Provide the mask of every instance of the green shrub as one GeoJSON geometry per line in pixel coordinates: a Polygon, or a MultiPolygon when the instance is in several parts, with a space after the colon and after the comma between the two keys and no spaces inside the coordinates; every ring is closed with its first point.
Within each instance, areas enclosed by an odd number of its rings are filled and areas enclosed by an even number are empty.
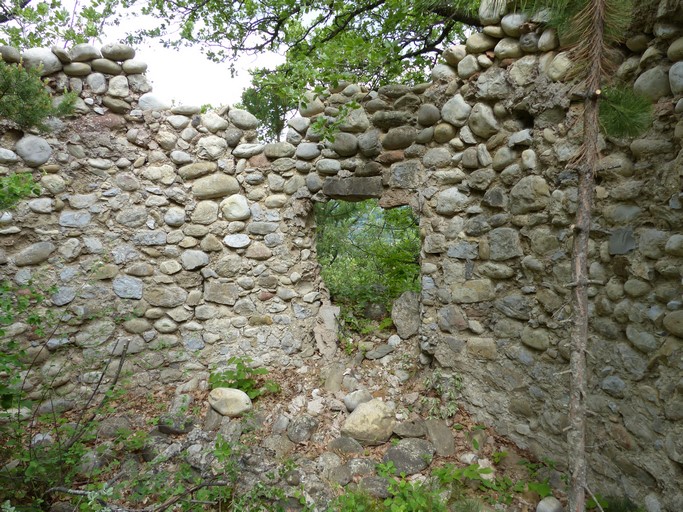
{"type": "Polygon", "coordinates": [[[222,387],[234,388],[243,390],[252,400],[266,393],[279,393],[280,387],[275,381],[268,379],[263,379],[260,377],[269,374],[267,368],[253,368],[251,365],[252,359],[245,357],[232,357],[228,359],[227,364],[234,367],[212,372],[209,378],[209,384],[212,389],[222,387]]]}
{"type": "Polygon", "coordinates": [[[21,65],[6,64],[0,60],[0,117],[8,119],[16,123],[20,128],[25,129],[34,127],[42,130],[46,130],[45,119],[51,116],[62,116],[72,114],[77,96],[74,92],[65,93],[58,105],[53,105],[53,99],[45,88],[45,84],[40,75],[40,70],[35,68],[28,69],[21,65]]]}

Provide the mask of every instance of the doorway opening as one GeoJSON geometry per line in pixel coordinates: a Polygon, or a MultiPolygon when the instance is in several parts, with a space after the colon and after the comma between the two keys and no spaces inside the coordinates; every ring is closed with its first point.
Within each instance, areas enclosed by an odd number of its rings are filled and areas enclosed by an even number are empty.
{"type": "Polygon", "coordinates": [[[323,280],[330,293],[332,302],[341,309],[342,329],[352,336],[392,332],[391,312],[394,301],[406,291],[420,292],[420,266],[419,259],[421,244],[418,221],[409,205],[384,210],[375,199],[353,202],[332,199],[315,205],[317,255],[323,280]]]}

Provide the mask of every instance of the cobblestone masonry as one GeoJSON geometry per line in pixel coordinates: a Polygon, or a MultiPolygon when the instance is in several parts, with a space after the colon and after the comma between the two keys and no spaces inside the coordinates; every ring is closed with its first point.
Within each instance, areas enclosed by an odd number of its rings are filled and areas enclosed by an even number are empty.
{"type": "MultiPolygon", "coordinates": [[[[195,106],[167,106],[153,95],[132,47],[79,45],[68,51],[0,49],[6,62],[40,63],[56,99],[64,88],[79,93],[76,118],[52,122],[49,134],[23,133],[4,123],[0,141],[0,172],[32,171],[44,191],[0,218],[0,270],[6,278],[57,285],[50,299],[63,319],[43,350],[26,325],[10,325],[9,334],[22,336],[39,369],[26,383],[36,389],[41,379],[62,396],[84,396],[103,371],[103,361],[126,350],[130,386],[146,388],[181,383],[212,368],[231,355],[246,353],[263,365],[298,366],[318,351],[331,355],[318,318],[327,300],[315,256],[311,202],[331,197],[354,200],[375,196],[386,207],[408,204],[419,214],[422,239],[421,324],[416,337],[424,359],[462,374],[467,407],[478,418],[537,454],[563,461],[568,394],[568,338],[571,225],[576,209],[576,174],[565,167],[580,147],[581,105],[570,102],[572,84],[564,80],[572,64],[553,31],[523,15],[496,12],[483,7],[484,30],[444,52],[444,62],[434,67],[431,83],[413,87],[390,85],[373,92],[347,83],[319,97],[310,94],[289,126],[285,142],[263,144],[256,139],[257,120],[248,112],[228,107],[204,114],[195,106]],[[319,115],[334,117],[352,99],[362,105],[345,118],[333,143],[323,142],[309,125],[319,115]]],[[[592,470],[604,493],[659,494],[669,510],[683,510],[680,486],[683,461],[683,354],[681,142],[683,135],[683,26],[670,22],[665,1],[651,33],[635,33],[627,40],[616,75],[653,100],[656,115],[650,131],[636,139],[600,139],[603,155],[596,189],[591,251],[590,425],[589,448],[592,470]]]]}

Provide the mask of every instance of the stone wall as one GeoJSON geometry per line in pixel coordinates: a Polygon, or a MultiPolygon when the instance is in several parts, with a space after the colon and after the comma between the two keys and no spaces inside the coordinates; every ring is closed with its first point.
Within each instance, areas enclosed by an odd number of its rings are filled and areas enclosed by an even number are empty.
{"type": "MultiPolygon", "coordinates": [[[[571,228],[576,208],[576,174],[566,166],[581,145],[581,103],[571,103],[573,84],[564,80],[572,64],[553,31],[532,18],[483,8],[484,31],[447,50],[428,84],[413,87],[390,85],[373,92],[347,83],[320,97],[309,95],[287,131],[286,143],[258,143],[254,116],[234,108],[202,114],[197,107],[164,105],[153,96],[131,49],[114,44],[98,50],[84,44],[67,53],[32,50],[23,57],[52,63],[43,69],[56,92],[65,86],[80,93],[78,119],[53,123],[50,135],[32,135],[5,128],[0,156],[4,172],[30,168],[40,180],[45,192],[4,216],[0,239],[3,274],[23,283],[32,278],[59,285],[50,301],[63,312],[63,322],[42,351],[40,341],[32,341],[44,377],[62,396],[86,393],[108,355],[126,350],[132,383],[142,388],[201,379],[229,355],[248,354],[263,364],[299,366],[316,353],[332,358],[335,348],[325,327],[327,303],[315,256],[311,203],[331,197],[354,200],[375,196],[385,208],[408,204],[419,214],[423,239],[421,325],[416,340],[423,360],[462,375],[464,400],[474,416],[538,455],[564,462],[568,395],[568,341],[571,228]],[[353,99],[362,105],[344,118],[333,143],[322,142],[309,123],[317,116],[333,117],[353,99]],[[61,364],[74,369],[52,379],[61,364]]],[[[628,39],[616,74],[655,103],[654,126],[638,139],[602,139],[591,246],[590,435],[591,478],[603,494],[624,493],[672,511],[683,509],[683,495],[679,488],[683,458],[683,351],[681,149],[683,100],[683,29],[660,19],[649,33],[635,33],[628,39]]],[[[14,325],[13,333],[28,332],[28,326],[14,325]]]]}

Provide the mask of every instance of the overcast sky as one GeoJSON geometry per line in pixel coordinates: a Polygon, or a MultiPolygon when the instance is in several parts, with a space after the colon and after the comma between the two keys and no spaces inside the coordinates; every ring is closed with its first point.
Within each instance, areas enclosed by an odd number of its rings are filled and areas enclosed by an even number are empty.
{"type": "MultiPolygon", "coordinates": [[[[267,53],[260,56],[245,56],[236,63],[237,77],[231,77],[228,63],[217,64],[208,60],[198,47],[186,48],[179,50],[167,49],[152,40],[136,46],[136,59],[147,63],[148,69],[146,74],[152,85],[154,94],[168,101],[177,103],[198,105],[209,104],[215,107],[226,104],[232,105],[240,101],[241,93],[250,83],[249,69],[257,67],[273,67],[284,59],[278,55],[267,53]]],[[[150,23],[158,23],[153,19],[148,19],[133,12],[120,26],[105,27],[97,46],[121,40],[130,32],[140,28],[148,28],[150,23]]],[[[76,0],[64,0],[64,5],[71,8],[76,0]]],[[[87,1],[80,0],[79,5],[87,5],[87,1]]]]}

